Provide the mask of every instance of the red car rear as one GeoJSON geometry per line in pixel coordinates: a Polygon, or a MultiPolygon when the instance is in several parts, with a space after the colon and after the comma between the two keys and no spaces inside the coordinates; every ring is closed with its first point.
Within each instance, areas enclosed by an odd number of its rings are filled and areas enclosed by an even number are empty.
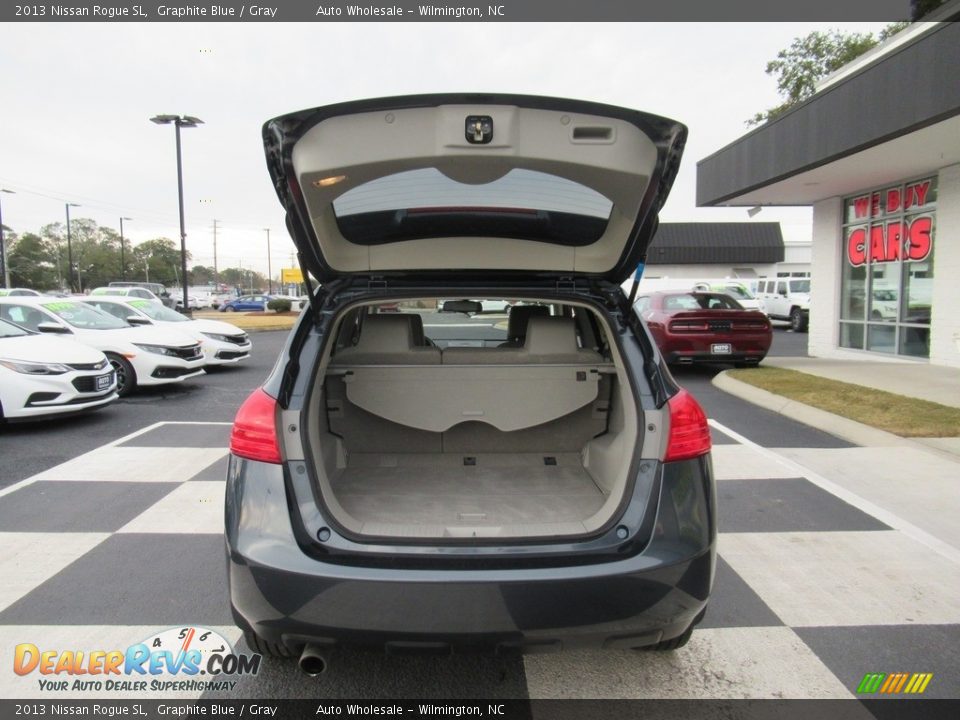
{"type": "Polygon", "coordinates": [[[772,342],[772,329],[767,316],[762,312],[743,309],[735,299],[724,293],[690,292],[658,292],[640,296],[633,307],[643,317],[661,352],[668,363],[690,364],[696,362],[725,362],[743,366],[756,365],[764,358],[772,342]]]}

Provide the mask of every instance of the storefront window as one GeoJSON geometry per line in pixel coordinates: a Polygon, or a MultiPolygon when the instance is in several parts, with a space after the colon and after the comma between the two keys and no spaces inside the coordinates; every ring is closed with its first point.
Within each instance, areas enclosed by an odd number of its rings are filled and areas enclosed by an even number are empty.
{"type": "Polygon", "coordinates": [[[929,357],[929,328],[932,298],[933,266],[932,254],[937,191],[936,178],[927,178],[870,191],[844,200],[844,260],[841,281],[840,346],[923,357],[929,357]]]}

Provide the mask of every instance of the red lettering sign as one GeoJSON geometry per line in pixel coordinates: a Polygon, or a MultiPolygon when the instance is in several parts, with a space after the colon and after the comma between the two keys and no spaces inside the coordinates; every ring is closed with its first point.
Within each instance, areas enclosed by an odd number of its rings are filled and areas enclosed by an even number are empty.
{"type": "Polygon", "coordinates": [[[885,261],[886,252],[885,245],[885,229],[883,225],[873,225],[870,229],[870,259],[871,263],[881,262],[885,261]]]}
{"type": "Polygon", "coordinates": [[[900,187],[887,190],[886,195],[886,213],[892,213],[900,209],[901,195],[900,187]]]}
{"type": "Polygon", "coordinates": [[[879,192],[874,192],[871,197],[871,216],[874,217],[881,215],[880,206],[880,200],[881,196],[879,192]]]}
{"type": "Polygon", "coordinates": [[[899,259],[902,240],[901,229],[901,225],[899,221],[895,221],[887,224],[886,229],[886,252],[883,261],[890,262],[899,259]]]}
{"type": "Polygon", "coordinates": [[[905,258],[913,261],[917,261],[925,259],[931,251],[932,245],[931,230],[932,232],[932,219],[928,216],[914,218],[910,224],[907,233],[907,245],[905,248],[905,258]]]}
{"type": "Polygon", "coordinates": [[[906,186],[905,195],[904,208],[907,209],[914,206],[922,206],[926,204],[927,195],[931,185],[931,180],[925,181],[906,186]]]}
{"type": "Polygon", "coordinates": [[[868,248],[867,230],[861,227],[851,230],[847,239],[847,258],[850,264],[855,267],[864,265],[869,257],[870,263],[883,263],[894,262],[902,258],[906,261],[923,261],[932,251],[932,220],[930,216],[915,217],[909,224],[903,225],[898,221],[889,222],[885,225],[875,225],[870,228],[868,248]]]}
{"type": "Polygon", "coordinates": [[[856,218],[866,218],[869,210],[869,196],[863,196],[858,198],[854,199],[854,209],[856,218]]]}
{"type": "Polygon", "coordinates": [[[866,231],[862,228],[858,228],[850,232],[848,239],[847,250],[848,259],[851,265],[856,266],[864,265],[866,261],[866,231]]]}

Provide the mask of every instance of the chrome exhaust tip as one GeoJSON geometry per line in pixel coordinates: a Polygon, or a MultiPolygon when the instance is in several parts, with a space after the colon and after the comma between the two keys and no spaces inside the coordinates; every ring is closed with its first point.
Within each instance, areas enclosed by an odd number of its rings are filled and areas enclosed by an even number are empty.
{"type": "Polygon", "coordinates": [[[299,659],[298,664],[301,671],[308,676],[315,677],[323,673],[326,669],[328,664],[327,655],[327,649],[318,645],[308,644],[304,648],[299,659]]]}

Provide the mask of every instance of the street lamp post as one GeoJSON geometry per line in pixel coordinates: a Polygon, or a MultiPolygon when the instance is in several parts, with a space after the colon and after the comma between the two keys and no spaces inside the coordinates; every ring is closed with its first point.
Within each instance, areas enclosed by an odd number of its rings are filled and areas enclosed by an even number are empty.
{"type": "Polygon", "coordinates": [[[68,283],[71,293],[75,292],[74,277],[74,270],[72,254],[72,244],[70,218],[70,207],[81,207],[78,203],[65,203],[66,215],[67,240],[68,252],[68,283]]]}
{"type": "MultiPolygon", "coordinates": [[[[0,206],[0,263],[3,269],[3,280],[5,289],[11,287],[9,268],[7,260],[6,247],[4,240],[2,217],[2,206],[0,206]]],[[[0,193],[15,194],[15,191],[0,188],[0,193]]]]}
{"type": "Polygon", "coordinates": [[[180,127],[193,128],[204,122],[200,119],[190,116],[166,115],[158,115],[149,119],[155,124],[175,124],[177,168],[180,230],[181,242],[181,270],[183,297],[182,311],[186,314],[190,314],[187,281],[186,250],[185,242],[186,236],[184,214],[181,144],[180,127]]]}
{"type": "Polygon", "coordinates": [[[272,273],[270,241],[270,228],[265,228],[266,233],[267,237],[267,252],[268,274],[268,294],[272,294],[272,273]]]}
{"type": "Polygon", "coordinates": [[[124,229],[123,226],[124,220],[128,221],[132,221],[132,218],[128,217],[120,217],[120,234],[121,246],[120,250],[121,272],[121,280],[125,280],[125,261],[124,257],[125,247],[124,229]]]}

